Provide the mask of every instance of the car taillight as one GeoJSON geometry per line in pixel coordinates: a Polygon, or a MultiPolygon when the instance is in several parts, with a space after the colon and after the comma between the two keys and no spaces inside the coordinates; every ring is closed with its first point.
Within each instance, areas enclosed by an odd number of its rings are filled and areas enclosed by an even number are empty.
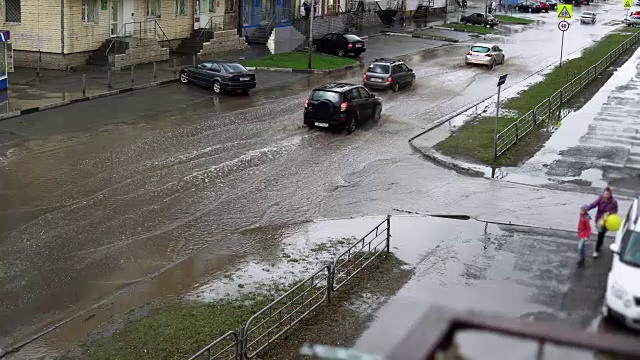
{"type": "Polygon", "coordinates": [[[484,56],[488,57],[492,57],[492,54],[487,54],[484,56]]]}
{"type": "Polygon", "coordinates": [[[366,73],[365,75],[364,73],[363,80],[364,81],[368,80],[367,79],[366,73]]]}
{"type": "Polygon", "coordinates": [[[393,80],[393,79],[391,76],[387,78],[387,83],[391,83],[393,80]]]}
{"type": "Polygon", "coordinates": [[[309,100],[308,97],[305,101],[304,105],[306,109],[308,106],[309,100]]]}
{"type": "Polygon", "coordinates": [[[363,47],[366,47],[366,41],[363,42],[363,47]]]}
{"type": "Polygon", "coordinates": [[[348,49],[352,49],[353,48],[353,44],[351,43],[348,44],[348,49]]]}
{"type": "Polygon", "coordinates": [[[467,55],[471,55],[471,52],[470,51],[465,54],[467,55]]]}
{"type": "Polygon", "coordinates": [[[348,104],[347,102],[342,102],[340,106],[340,110],[343,112],[346,111],[348,104]]]}

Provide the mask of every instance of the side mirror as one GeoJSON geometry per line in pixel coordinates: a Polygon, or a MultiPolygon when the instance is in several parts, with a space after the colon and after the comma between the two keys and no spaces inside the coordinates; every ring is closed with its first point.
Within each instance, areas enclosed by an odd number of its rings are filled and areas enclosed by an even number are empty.
{"type": "Polygon", "coordinates": [[[369,94],[369,98],[375,98],[376,97],[375,94],[371,93],[369,94]]]}
{"type": "Polygon", "coordinates": [[[409,69],[408,72],[412,73],[415,71],[413,69],[409,69]]]}
{"type": "Polygon", "coordinates": [[[620,252],[619,244],[615,243],[614,243],[610,245],[609,249],[615,254],[619,254],[620,252]]]}

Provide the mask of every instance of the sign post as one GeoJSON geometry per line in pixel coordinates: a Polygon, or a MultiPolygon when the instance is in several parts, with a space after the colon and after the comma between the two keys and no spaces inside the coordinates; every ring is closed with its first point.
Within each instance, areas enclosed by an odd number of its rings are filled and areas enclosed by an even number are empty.
{"type": "Polygon", "coordinates": [[[559,67],[563,66],[562,65],[563,51],[564,40],[564,36],[565,32],[569,29],[570,25],[567,21],[563,20],[558,23],[558,28],[562,33],[561,45],[560,58],[560,62],[559,67]]]}
{"type": "Polygon", "coordinates": [[[315,15],[315,2],[311,1],[311,7],[309,23],[309,30],[308,57],[308,69],[312,69],[312,64],[313,42],[313,22],[315,15]]]}
{"type": "Polygon", "coordinates": [[[497,157],[497,134],[499,117],[500,103],[500,99],[501,87],[506,81],[508,74],[505,74],[500,76],[497,85],[498,89],[497,98],[496,117],[494,133],[494,161],[497,157]]]}

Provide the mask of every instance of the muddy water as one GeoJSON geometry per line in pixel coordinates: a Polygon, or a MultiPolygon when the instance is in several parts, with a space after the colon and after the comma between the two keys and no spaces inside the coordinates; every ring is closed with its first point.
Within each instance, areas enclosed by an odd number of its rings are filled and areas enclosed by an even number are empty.
{"type": "MultiPolygon", "coordinates": [[[[217,97],[201,89],[170,86],[145,94],[130,95],[143,101],[174,102],[177,96],[193,99],[159,112],[141,112],[136,116],[124,113],[113,119],[107,105],[118,107],[114,99],[105,99],[92,116],[79,119],[72,107],[45,113],[61,123],[78,123],[94,117],[111,125],[79,132],[37,136],[61,125],[50,125],[34,116],[2,124],[3,128],[30,137],[30,141],[4,145],[0,170],[0,240],[0,297],[0,347],[7,348],[41,329],[77,314],[81,326],[68,325],[51,337],[52,341],[75,339],[112,314],[158,296],[182,294],[208,276],[239,264],[242,259],[263,256],[263,247],[280,241],[277,235],[258,241],[241,233],[248,228],[296,223],[316,218],[388,213],[393,206],[422,210],[453,211],[523,222],[550,222],[562,227],[572,215],[555,216],[540,210],[582,203],[579,195],[546,194],[527,188],[491,184],[483,180],[467,179],[424,163],[406,146],[406,139],[417,129],[494,91],[496,74],[459,65],[464,46],[450,46],[406,58],[419,76],[415,86],[398,94],[381,94],[385,108],[382,121],[364,126],[351,136],[323,131],[307,131],[301,124],[301,109],[309,87],[324,80],[313,76],[288,87],[246,98],[229,96],[217,97]],[[82,311],[97,303],[104,312],[92,317],[82,311]],[[514,200],[521,204],[514,211],[514,200]]],[[[499,70],[510,73],[510,79],[523,79],[539,69],[540,58],[552,59],[555,55],[540,38],[551,32],[555,24],[544,24],[508,39],[497,37],[509,55],[509,62],[499,70]],[[539,57],[530,58],[531,49],[537,49],[539,57]]],[[[602,25],[584,30],[585,35],[569,45],[577,48],[610,29],[602,25]]],[[[330,78],[359,82],[359,70],[346,75],[334,75],[330,78]]]]}

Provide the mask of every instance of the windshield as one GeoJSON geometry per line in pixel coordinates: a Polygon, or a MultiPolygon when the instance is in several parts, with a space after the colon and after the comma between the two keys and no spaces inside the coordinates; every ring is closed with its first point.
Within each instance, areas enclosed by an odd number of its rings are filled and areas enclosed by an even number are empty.
{"type": "Polygon", "coordinates": [[[243,66],[239,64],[222,64],[226,72],[247,72],[247,69],[243,66]]]}
{"type": "Polygon", "coordinates": [[[389,74],[390,70],[390,66],[389,65],[377,64],[372,64],[371,66],[370,64],[368,71],[369,73],[382,74],[389,74]]]}
{"type": "Polygon", "coordinates": [[[594,13],[590,12],[584,12],[583,15],[584,16],[590,17],[595,15],[594,13]]]}
{"type": "Polygon", "coordinates": [[[357,36],[352,34],[344,34],[343,36],[350,42],[361,41],[361,40],[362,39],[357,36]]]}
{"type": "Polygon", "coordinates": [[[623,242],[623,247],[620,253],[620,260],[625,263],[632,266],[636,267],[640,267],[640,232],[632,232],[627,242],[623,242]]]}
{"type": "Polygon", "coordinates": [[[329,101],[335,104],[339,103],[341,99],[341,94],[336,92],[330,91],[320,90],[316,90],[312,92],[310,99],[316,101],[328,100],[329,101]]]}
{"type": "Polygon", "coordinates": [[[484,53],[488,53],[490,50],[490,48],[482,46],[475,46],[471,47],[471,52],[484,53]]]}

